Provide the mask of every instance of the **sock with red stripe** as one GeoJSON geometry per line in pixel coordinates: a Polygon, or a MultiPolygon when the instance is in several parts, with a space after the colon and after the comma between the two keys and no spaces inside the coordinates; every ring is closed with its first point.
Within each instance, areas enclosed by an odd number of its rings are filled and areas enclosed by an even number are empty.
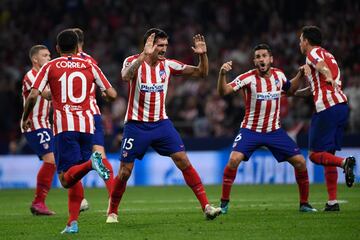
{"type": "Polygon", "coordinates": [[[298,185],[300,200],[300,204],[307,203],[308,203],[309,189],[309,181],[308,174],[307,170],[303,171],[298,171],[300,170],[295,169],[295,173],[296,181],[298,185]]]}
{"type": "Polygon", "coordinates": [[[342,167],[344,159],[336,156],[330,153],[326,152],[313,152],[309,157],[311,161],[317,164],[325,166],[333,166],[342,167]]]}
{"type": "Polygon", "coordinates": [[[184,177],[186,183],[192,190],[196,196],[201,205],[202,209],[205,209],[205,206],[209,203],[207,198],[206,193],[200,178],[198,174],[194,168],[191,165],[186,168],[187,169],[182,170],[182,173],[184,177]]]}
{"type": "Polygon", "coordinates": [[[109,197],[110,197],[113,185],[114,180],[113,173],[113,169],[111,164],[108,160],[107,158],[103,158],[102,161],[105,166],[109,171],[110,178],[109,179],[105,181],[105,183],[108,193],[109,197]]]}
{"type": "Polygon", "coordinates": [[[44,162],[43,163],[37,175],[37,183],[36,187],[35,198],[32,203],[37,203],[41,202],[44,203],[47,195],[51,187],[51,185],[55,172],[56,168],[55,164],[44,162]]]}
{"type": "Polygon", "coordinates": [[[224,170],[223,176],[222,189],[222,195],[221,200],[225,201],[229,201],[230,197],[230,194],[233,183],[236,177],[237,171],[237,169],[232,169],[227,166],[226,166],[224,170]]]}
{"type": "Polygon", "coordinates": [[[336,200],[337,198],[337,183],[338,175],[337,168],[334,166],[325,166],[324,169],[325,173],[325,177],[328,195],[328,200],[331,201],[336,200]]]}
{"type": "Polygon", "coordinates": [[[80,180],[91,170],[92,170],[92,164],[91,160],[89,160],[79,165],[75,165],[68,169],[64,175],[64,179],[68,185],[68,187],[70,187],[77,183],[80,180]]]}
{"type": "Polygon", "coordinates": [[[109,205],[108,214],[113,213],[118,214],[118,209],[122,196],[126,189],[127,181],[121,180],[120,180],[119,176],[116,176],[114,179],[113,184],[113,188],[111,194],[110,200],[109,201],[109,205]]]}
{"type": "Polygon", "coordinates": [[[68,204],[69,216],[67,224],[69,226],[71,222],[75,220],[77,221],[80,212],[80,208],[81,202],[84,197],[84,190],[81,181],[78,181],[77,183],[68,189],[68,204]]]}

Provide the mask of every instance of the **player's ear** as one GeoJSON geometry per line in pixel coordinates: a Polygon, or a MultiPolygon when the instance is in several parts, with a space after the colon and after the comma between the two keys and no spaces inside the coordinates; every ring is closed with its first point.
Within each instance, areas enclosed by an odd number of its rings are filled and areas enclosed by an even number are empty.
{"type": "Polygon", "coordinates": [[[270,62],[272,65],[273,61],[273,57],[274,56],[270,55],[270,62]]]}
{"type": "Polygon", "coordinates": [[[37,59],[36,55],[33,55],[31,59],[33,63],[38,63],[38,59],[37,59]]]}

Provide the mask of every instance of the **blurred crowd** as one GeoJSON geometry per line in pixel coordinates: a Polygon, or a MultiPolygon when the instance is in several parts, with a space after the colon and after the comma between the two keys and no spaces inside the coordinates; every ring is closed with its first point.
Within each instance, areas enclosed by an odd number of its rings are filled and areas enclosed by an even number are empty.
{"type": "MultiPolygon", "coordinates": [[[[304,64],[304,58],[298,49],[299,33],[303,25],[317,25],[323,30],[323,46],[335,56],[341,69],[343,85],[351,106],[350,120],[346,133],[360,133],[360,80],[360,36],[359,1],[309,0],[297,2],[282,0],[239,0],[219,1],[197,0],[188,1],[182,0],[161,1],[157,0],[54,0],[50,1],[30,0],[1,0],[0,5],[0,103],[1,107],[0,130],[0,152],[15,152],[21,150],[22,143],[19,122],[22,113],[21,82],[23,75],[31,68],[27,50],[34,44],[43,44],[49,47],[53,58],[57,56],[55,49],[56,36],[59,31],[71,27],[81,27],[85,33],[85,51],[94,57],[120,95],[111,106],[98,98],[102,113],[106,136],[106,145],[110,151],[116,151],[120,141],[127,101],[127,86],[121,79],[122,62],[128,56],[142,51],[143,35],[148,28],[159,27],[166,31],[170,37],[167,57],[176,59],[188,64],[197,65],[198,60],[191,50],[193,36],[199,32],[206,37],[210,67],[208,78],[199,80],[172,77],[167,97],[167,112],[169,117],[183,136],[196,137],[212,137],[235,136],[244,115],[244,102],[241,96],[236,94],[221,99],[216,92],[216,85],[219,68],[224,61],[233,60],[234,65],[230,79],[252,68],[252,48],[259,43],[267,43],[272,47],[275,67],[283,69],[289,80],[295,75],[299,66],[304,64]]],[[[281,113],[283,125],[290,134],[306,133],[313,110],[312,99],[283,98],[281,113]]]]}

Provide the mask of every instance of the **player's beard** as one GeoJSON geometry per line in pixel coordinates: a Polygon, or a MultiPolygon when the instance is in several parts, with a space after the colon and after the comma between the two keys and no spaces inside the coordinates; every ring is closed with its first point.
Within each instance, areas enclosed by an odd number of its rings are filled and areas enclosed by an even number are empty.
{"type": "Polygon", "coordinates": [[[259,63],[257,67],[259,72],[262,74],[260,75],[264,75],[268,73],[270,69],[271,65],[269,64],[263,64],[259,63]]]}
{"type": "Polygon", "coordinates": [[[158,59],[160,60],[164,60],[165,58],[165,52],[159,52],[158,55],[158,59]]]}

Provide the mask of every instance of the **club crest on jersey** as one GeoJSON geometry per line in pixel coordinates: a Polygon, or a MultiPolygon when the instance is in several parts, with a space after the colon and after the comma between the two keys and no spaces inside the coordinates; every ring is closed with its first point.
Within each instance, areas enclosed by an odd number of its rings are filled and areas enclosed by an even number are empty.
{"type": "Polygon", "coordinates": [[[279,79],[275,79],[275,84],[277,88],[280,88],[280,80],[279,79]]]}
{"type": "Polygon", "coordinates": [[[165,81],[165,80],[167,76],[165,70],[161,70],[159,71],[160,77],[163,81],[165,81]]]}
{"type": "Polygon", "coordinates": [[[44,149],[49,149],[49,144],[48,143],[44,143],[43,146],[44,149]]]}
{"type": "Polygon", "coordinates": [[[122,155],[125,159],[128,155],[128,152],[127,151],[123,151],[122,155]]]}

